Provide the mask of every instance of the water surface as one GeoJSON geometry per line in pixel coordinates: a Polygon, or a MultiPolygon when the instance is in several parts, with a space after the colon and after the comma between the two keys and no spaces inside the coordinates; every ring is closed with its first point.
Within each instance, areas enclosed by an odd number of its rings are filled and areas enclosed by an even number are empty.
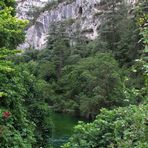
{"type": "Polygon", "coordinates": [[[77,125],[79,119],[75,117],[68,115],[57,113],[52,113],[52,118],[54,125],[52,140],[51,142],[53,147],[56,148],[60,148],[60,146],[67,142],[70,136],[72,135],[73,129],[74,126],[77,125]]]}

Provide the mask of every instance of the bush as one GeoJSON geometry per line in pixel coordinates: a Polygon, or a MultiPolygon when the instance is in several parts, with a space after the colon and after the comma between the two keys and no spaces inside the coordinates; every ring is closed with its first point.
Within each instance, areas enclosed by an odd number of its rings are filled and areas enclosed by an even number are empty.
{"type": "Polygon", "coordinates": [[[73,136],[70,138],[69,142],[62,147],[63,148],[115,148],[116,147],[121,148],[146,148],[148,144],[147,140],[148,132],[147,121],[148,123],[147,115],[148,105],[142,105],[138,106],[131,106],[112,110],[102,109],[100,114],[96,117],[96,119],[93,123],[89,123],[85,124],[84,122],[79,122],[79,124],[75,127],[73,136]]]}

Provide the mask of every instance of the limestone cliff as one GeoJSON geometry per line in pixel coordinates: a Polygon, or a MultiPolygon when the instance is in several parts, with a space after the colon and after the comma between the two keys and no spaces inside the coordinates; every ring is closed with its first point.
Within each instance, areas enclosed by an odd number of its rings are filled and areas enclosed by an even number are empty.
{"type": "MultiPolygon", "coordinates": [[[[51,25],[56,22],[61,22],[65,21],[70,22],[67,28],[69,32],[69,33],[74,32],[78,29],[79,29],[81,33],[85,36],[90,39],[94,39],[96,38],[98,34],[97,34],[103,18],[104,13],[109,10],[108,9],[106,5],[105,0],[57,0],[59,1],[53,0],[17,0],[18,5],[17,8],[17,16],[22,19],[28,19],[33,22],[31,26],[27,29],[26,34],[26,39],[24,44],[20,45],[20,48],[25,48],[32,47],[36,49],[41,49],[45,47],[46,45],[47,36],[51,25]]],[[[136,3],[137,0],[126,0],[127,2],[132,4],[136,3]]]]}

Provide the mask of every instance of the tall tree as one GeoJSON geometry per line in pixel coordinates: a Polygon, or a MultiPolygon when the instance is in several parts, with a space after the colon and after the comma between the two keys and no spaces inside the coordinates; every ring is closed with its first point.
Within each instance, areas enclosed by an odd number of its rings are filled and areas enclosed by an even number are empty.
{"type": "Polygon", "coordinates": [[[26,93],[26,91],[21,82],[21,78],[18,71],[16,71],[14,65],[11,60],[8,59],[9,56],[16,53],[16,51],[9,50],[15,48],[22,41],[24,37],[23,30],[26,26],[26,22],[16,19],[16,17],[12,16],[13,8],[9,7],[12,6],[11,3],[15,2],[10,0],[8,1],[1,1],[0,18],[0,101],[0,147],[18,147],[27,148],[25,147],[31,148],[33,144],[35,141],[33,134],[34,127],[33,123],[28,120],[26,116],[26,111],[23,105],[23,97],[26,93]]]}
{"type": "MultiPolygon", "coordinates": [[[[77,63],[73,65],[65,66],[63,70],[63,76],[60,81],[60,89],[59,94],[62,94],[63,98],[63,100],[68,99],[66,98],[73,100],[73,106],[79,105],[73,111],[77,114],[78,109],[79,111],[80,116],[83,116],[89,119],[93,119],[98,112],[101,107],[106,107],[111,108],[117,106],[124,105],[124,94],[122,88],[122,83],[120,75],[120,70],[117,63],[111,55],[109,54],[101,53],[103,54],[98,54],[94,56],[82,59],[77,63]]],[[[67,106],[64,108],[69,108],[69,106],[72,106],[72,102],[65,101],[67,106]],[[69,105],[67,104],[70,103],[69,105]]]]}
{"type": "Polygon", "coordinates": [[[69,38],[66,32],[65,27],[63,24],[57,25],[59,24],[54,24],[49,34],[48,42],[46,50],[40,53],[39,57],[41,58],[44,57],[44,59],[50,61],[50,64],[51,62],[53,66],[54,64],[56,76],[57,80],[60,79],[62,71],[62,69],[66,63],[67,61],[67,59],[70,54],[70,45],[69,38]],[[48,53],[48,55],[46,56],[44,55],[48,53]]]}
{"type": "Polygon", "coordinates": [[[136,25],[135,15],[134,11],[128,11],[133,8],[132,7],[124,1],[118,0],[113,0],[109,1],[106,1],[106,5],[108,6],[108,10],[104,16],[105,18],[102,24],[101,33],[101,42],[102,40],[105,44],[105,49],[110,50],[111,50],[113,54],[114,54],[116,59],[120,62],[121,66],[131,66],[134,62],[134,60],[140,56],[141,45],[139,43],[138,45],[139,37],[139,32],[137,24],[136,25]]]}

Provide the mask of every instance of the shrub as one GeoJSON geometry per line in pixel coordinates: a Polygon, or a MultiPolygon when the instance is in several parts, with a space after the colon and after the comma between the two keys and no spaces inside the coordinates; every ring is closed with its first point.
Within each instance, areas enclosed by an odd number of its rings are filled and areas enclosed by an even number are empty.
{"type": "Polygon", "coordinates": [[[70,138],[69,142],[62,147],[63,148],[105,148],[103,147],[110,148],[140,148],[146,148],[148,144],[147,140],[148,132],[147,122],[148,122],[147,116],[148,114],[147,109],[148,111],[148,105],[141,105],[137,106],[131,106],[112,110],[102,109],[100,114],[96,117],[96,119],[93,123],[89,123],[85,124],[84,122],[79,122],[79,124],[75,127],[73,136],[70,138]]]}

